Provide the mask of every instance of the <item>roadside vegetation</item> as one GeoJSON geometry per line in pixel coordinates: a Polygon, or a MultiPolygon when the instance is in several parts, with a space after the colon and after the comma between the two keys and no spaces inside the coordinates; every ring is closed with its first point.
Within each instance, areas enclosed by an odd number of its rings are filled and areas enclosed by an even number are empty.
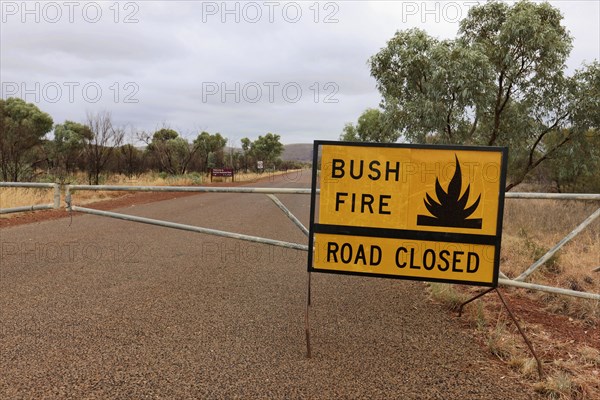
{"type": "Polygon", "coordinates": [[[62,183],[80,181],[83,174],[86,184],[102,184],[115,175],[123,175],[133,179],[147,173],[158,173],[164,176],[184,176],[188,174],[208,175],[213,168],[230,168],[237,173],[260,172],[291,169],[300,167],[299,163],[281,161],[281,155],[284,149],[280,136],[270,132],[255,139],[243,138],[239,149],[232,142],[227,148],[228,140],[219,133],[211,134],[206,132],[183,134],[165,126],[153,132],[148,132],[116,126],[109,111],[88,114],[84,122],[67,121],[55,124],[50,116],[35,105],[18,98],[0,99],[0,177],[1,181],[24,182],[51,182],[62,183]]]}
{"type": "MultiPolygon", "coordinates": [[[[149,172],[134,177],[118,174],[110,176],[102,180],[102,184],[128,186],[189,186],[212,185],[231,184],[232,178],[214,177],[212,183],[209,176],[195,172],[182,175],[171,175],[163,173],[149,172]]],[[[8,208],[31,205],[48,204],[53,203],[53,190],[41,188],[1,188],[0,193],[0,208],[8,208]]],[[[302,173],[302,165],[298,164],[296,169],[280,170],[274,170],[263,172],[240,171],[235,174],[234,182],[251,183],[260,180],[271,179],[276,176],[286,174],[294,174],[302,173]]],[[[78,191],[76,195],[77,204],[86,204],[123,196],[130,192],[108,191],[78,191]]],[[[65,183],[74,184],[87,184],[86,177],[83,173],[70,176],[65,183]]],[[[17,214],[0,215],[0,218],[11,218],[17,214]]]]}
{"type": "MultiPolygon", "coordinates": [[[[236,181],[247,181],[304,167],[304,163],[280,160],[284,149],[280,136],[270,132],[255,139],[243,138],[240,147],[227,146],[228,140],[219,133],[211,134],[204,131],[194,135],[184,135],[165,126],[152,133],[116,126],[109,112],[88,113],[84,122],[67,121],[54,125],[51,117],[35,105],[18,98],[0,99],[0,180],[12,182],[41,182],[67,184],[158,185],[200,185],[210,182],[211,170],[219,167],[233,170],[236,181]]],[[[52,203],[52,191],[40,189],[4,188],[0,192],[0,208],[52,203]]],[[[121,192],[85,192],[78,198],[89,202],[120,196],[121,192]]],[[[224,178],[215,178],[216,183],[224,178]]]]}
{"type": "MultiPolygon", "coordinates": [[[[508,295],[508,301],[542,361],[545,374],[543,379],[539,379],[536,363],[511,320],[493,292],[465,306],[463,316],[456,320],[463,322],[483,348],[523,377],[538,392],[549,399],[600,399],[600,302],[530,290],[501,287],[501,291],[508,295]]],[[[500,270],[512,278],[516,277],[599,207],[598,202],[507,199],[505,208],[500,270]]],[[[528,282],[600,294],[600,230],[600,221],[596,220],[528,278],[528,282]]],[[[456,313],[460,304],[480,292],[481,288],[444,284],[429,284],[431,300],[456,313]]]]}

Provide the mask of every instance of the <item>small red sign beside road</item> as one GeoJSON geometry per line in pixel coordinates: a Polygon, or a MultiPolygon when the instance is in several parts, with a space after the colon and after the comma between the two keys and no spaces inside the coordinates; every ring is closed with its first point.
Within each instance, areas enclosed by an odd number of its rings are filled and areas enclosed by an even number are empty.
{"type": "Polygon", "coordinates": [[[231,168],[215,168],[211,169],[211,183],[213,178],[214,177],[231,177],[233,182],[234,180],[234,170],[231,168]]]}

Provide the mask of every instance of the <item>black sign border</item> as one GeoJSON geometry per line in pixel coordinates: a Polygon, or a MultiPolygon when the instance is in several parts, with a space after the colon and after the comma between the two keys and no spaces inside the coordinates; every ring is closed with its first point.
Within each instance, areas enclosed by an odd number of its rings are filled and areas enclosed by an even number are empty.
{"type": "MultiPolygon", "coordinates": [[[[331,274],[363,276],[382,278],[470,285],[496,288],[498,283],[503,220],[508,153],[508,147],[489,146],[443,145],[380,143],[347,142],[320,140],[314,140],[313,145],[313,154],[309,232],[307,267],[308,272],[331,273],[331,274]],[[423,233],[423,239],[412,239],[416,240],[429,240],[445,242],[465,243],[466,238],[470,236],[481,238],[486,237],[490,239],[495,248],[493,277],[492,282],[481,282],[447,279],[430,278],[360,272],[319,269],[313,268],[314,244],[314,234],[319,233],[331,233],[340,235],[349,234],[356,237],[381,237],[376,234],[384,230],[380,228],[358,228],[365,234],[361,235],[351,234],[350,231],[356,231],[355,227],[351,227],[340,225],[327,225],[315,223],[315,216],[319,163],[319,150],[322,145],[364,147],[399,148],[434,150],[484,151],[501,153],[501,168],[498,199],[497,229],[495,235],[474,235],[455,233],[448,233],[428,232],[423,233]],[[456,239],[451,238],[456,235],[456,239]]],[[[469,243],[478,244],[479,239],[469,243]]]]}

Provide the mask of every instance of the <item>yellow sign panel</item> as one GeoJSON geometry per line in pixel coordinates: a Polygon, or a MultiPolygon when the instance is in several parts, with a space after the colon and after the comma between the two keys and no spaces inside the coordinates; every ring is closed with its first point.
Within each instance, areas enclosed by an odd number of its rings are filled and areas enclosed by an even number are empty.
{"type": "Polygon", "coordinates": [[[391,276],[396,275],[408,278],[428,278],[442,281],[447,280],[455,280],[484,283],[491,282],[493,278],[495,249],[493,245],[483,245],[456,243],[370,237],[324,234],[316,234],[314,241],[315,250],[314,261],[314,268],[335,271],[344,271],[391,276]]]}
{"type": "Polygon", "coordinates": [[[312,243],[318,253],[310,257],[309,270],[406,277],[416,279],[462,282],[496,286],[504,193],[506,148],[445,146],[377,145],[316,141],[314,153],[321,159],[319,179],[314,171],[313,188],[318,184],[320,188],[318,199],[313,194],[311,234],[312,243]],[[382,259],[377,266],[361,265],[362,259],[344,263],[341,252],[337,262],[333,257],[335,245],[344,246],[346,253],[361,248],[380,249],[382,259]],[[416,262],[407,268],[400,265],[404,256],[403,243],[412,243],[411,258],[416,262]],[[458,265],[478,259],[477,269],[462,268],[458,265]]]}
{"type": "Polygon", "coordinates": [[[339,146],[323,145],[322,150],[320,193],[319,223],[329,224],[464,233],[495,234],[499,201],[498,195],[501,172],[502,152],[431,149],[384,147],[339,146]],[[474,211],[465,218],[461,218],[455,223],[449,220],[444,224],[444,217],[464,217],[472,206],[474,211]],[[439,219],[441,225],[427,224],[427,218],[418,219],[420,215],[439,219]],[[434,209],[439,214],[431,214],[434,209]],[[428,194],[432,201],[428,201],[428,194]]]}

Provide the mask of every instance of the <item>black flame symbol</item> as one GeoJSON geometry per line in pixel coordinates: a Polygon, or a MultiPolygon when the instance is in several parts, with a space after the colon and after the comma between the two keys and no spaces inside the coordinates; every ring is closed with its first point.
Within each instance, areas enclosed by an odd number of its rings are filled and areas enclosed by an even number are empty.
{"type": "Polygon", "coordinates": [[[471,206],[467,207],[470,191],[470,183],[467,187],[463,195],[460,196],[462,185],[462,175],[459,160],[455,154],[456,164],[456,170],[448,186],[447,193],[441,186],[437,177],[436,180],[436,193],[439,203],[437,202],[427,193],[424,201],[425,205],[429,211],[433,216],[421,215],[417,215],[417,225],[426,226],[460,227],[462,228],[481,229],[482,223],[482,219],[467,219],[477,208],[481,198],[481,194],[471,206]]]}

